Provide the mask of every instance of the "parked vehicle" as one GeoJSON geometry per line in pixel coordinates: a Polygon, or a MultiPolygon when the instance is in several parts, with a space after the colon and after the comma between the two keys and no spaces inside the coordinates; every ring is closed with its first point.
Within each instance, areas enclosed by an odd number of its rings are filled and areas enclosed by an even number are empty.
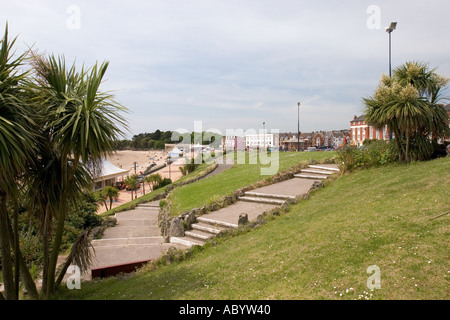
{"type": "Polygon", "coordinates": [[[116,188],[120,190],[124,189],[125,187],[125,185],[123,181],[117,181],[115,184],[115,188],[116,188]]]}
{"type": "Polygon", "coordinates": [[[309,147],[304,151],[309,152],[317,151],[318,150],[314,147],[309,147]]]}
{"type": "Polygon", "coordinates": [[[130,185],[126,185],[125,189],[128,191],[133,190],[138,190],[140,188],[141,184],[139,181],[136,187],[137,188],[134,188],[131,186],[130,185]]]}

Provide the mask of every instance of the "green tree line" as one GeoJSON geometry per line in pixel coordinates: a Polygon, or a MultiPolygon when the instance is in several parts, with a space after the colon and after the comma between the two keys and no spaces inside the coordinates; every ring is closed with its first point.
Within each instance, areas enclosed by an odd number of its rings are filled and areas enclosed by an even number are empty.
{"type": "Polygon", "coordinates": [[[119,150],[127,149],[142,150],[154,149],[155,150],[160,150],[164,149],[166,143],[168,144],[173,143],[171,140],[172,135],[172,131],[161,131],[158,129],[151,133],[141,133],[133,136],[131,140],[124,139],[116,142],[116,149],[119,150]]]}
{"type": "MultiPolygon", "coordinates": [[[[156,150],[161,150],[165,148],[165,144],[175,144],[183,141],[183,135],[173,131],[160,131],[158,128],[156,131],[149,133],[140,133],[133,136],[131,140],[126,139],[117,141],[115,144],[117,150],[131,149],[136,150],[147,150],[151,149],[156,150]],[[178,139],[174,138],[177,136],[181,137],[178,139]],[[174,133],[177,133],[175,136],[174,133]]],[[[201,137],[201,144],[208,145],[212,143],[217,147],[221,144],[221,140],[222,136],[211,132],[202,132],[201,137]]],[[[185,137],[190,143],[194,143],[195,139],[195,135],[194,132],[186,134],[190,137],[185,137]]]]}

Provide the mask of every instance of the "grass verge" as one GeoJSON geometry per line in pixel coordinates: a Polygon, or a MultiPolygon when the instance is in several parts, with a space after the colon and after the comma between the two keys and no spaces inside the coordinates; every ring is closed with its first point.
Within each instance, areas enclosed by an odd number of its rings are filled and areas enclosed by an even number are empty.
{"type": "Polygon", "coordinates": [[[148,271],[141,271],[136,275],[125,279],[111,278],[97,282],[83,283],[81,290],[65,291],[62,298],[97,299],[449,299],[449,215],[444,215],[435,219],[430,219],[449,209],[450,171],[450,157],[405,165],[393,165],[360,171],[342,177],[311,194],[310,199],[293,205],[287,213],[250,232],[243,232],[237,236],[217,239],[217,244],[200,249],[187,260],[148,271]],[[370,291],[367,287],[367,268],[372,265],[379,266],[381,274],[381,289],[370,291]]]}
{"type": "MultiPolygon", "coordinates": [[[[263,164],[247,152],[244,164],[234,164],[232,168],[224,171],[219,175],[213,176],[207,179],[199,181],[194,184],[183,186],[173,191],[170,197],[172,216],[176,216],[184,212],[194,208],[203,206],[221,198],[232,194],[236,190],[250,185],[256,182],[266,179],[270,179],[271,176],[267,176],[261,175],[261,168],[266,168],[270,165],[263,164]]],[[[279,155],[278,173],[300,164],[298,163],[311,160],[316,161],[322,161],[325,159],[330,159],[337,153],[333,152],[278,152],[271,155],[279,155]]]]}

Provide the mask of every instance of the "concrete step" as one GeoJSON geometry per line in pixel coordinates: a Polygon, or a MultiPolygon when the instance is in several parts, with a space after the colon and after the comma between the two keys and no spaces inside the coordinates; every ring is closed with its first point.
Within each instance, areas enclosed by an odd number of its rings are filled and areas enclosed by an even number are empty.
{"type": "Polygon", "coordinates": [[[242,201],[254,202],[261,203],[272,204],[277,205],[281,205],[285,203],[285,200],[276,199],[272,198],[256,197],[241,196],[241,197],[237,198],[242,201]]]}
{"type": "Polygon", "coordinates": [[[117,212],[115,215],[115,217],[118,221],[122,219],[142,219],[153,218],[158,216],[158,211],[156,210],[149,210],[141,208],[137,209],[134,209],[129,211],[117,212]]]}
{"type": "Polygon", "coordinates": [[[133,245],[158,245],[163,242],[163,236],[156,236],[154,237],[144,237],[126,238],[122,238],[100,239],[95,239],[91,241],[91,245],[95,248],[102,247],[114,246],[133,245]]]}
{"type": "Polygon", "coordinates": [[[317,169],[328,170],[338,172],[340,172],[339,167],[338,169],[337,165],[328,165],[330,166],[324,165],[309,165],[308,167],[317,169]]]}
{"type": "Polygon", "coordinates": [[[202,223],[194,223],[196,224],[192,224],[191,227],[193,230],[197,230],[205,232],[216,235],[225,229],[223,228],[221,228],[202,223]]]}
{"type": "Polygon", "coordinates": [[[159,202],[148,202],[146,203],[140,203],[136,206],[139,208],[150,208],[155,209],[153,208],[159,209],[159,202]]]}
{"type": "Polygon", "coordinates": [[[182,245],[187,247],[191,247],[195,245],[203,246],[204,244],[204,242],[199,240],[187,237],[171,237],[170,239],[170,243],[182,245]]]}
{"type": "Polygon", "coordinates": [[[121,226],[117,225],[111,228],[107,228],[104,232],[103,239],[126,238],[140,237],[144,237],[159,236],[160,234],[160,229],[157,225],[149,226],[121,226]]]}
{"type": "Polygon", "coordinates": [[[126,264],[138,261],[151,260],[156,260],[168,249],[174,246],[181,249],[185,248],[180,245],[167,243],[163,243],[148,245],[125,245],[121,246],[119,245],[111,247],[106,246],[93,248],[90,249],[94,255],[93,263],[90,268],[95,268],[126,264]]]}
{"type": "Polygon", "coordinates": [[[276,194],[262,193],[258,192],[248,191],[249,192],[245,192],[245,196],[256,197],[268,198],[275,199],[280,199],[284,200],[295,199],[295,196],[289,195],[282,195],[276,194]]]}
{"type": "Polygon", "coordinates": [[[328,171],[319,169],[302,169],[301,172],[304,173],[322,174],[325,175],[331,175],[337,172],[332,171],[328,171]]]}
{"type": "Polygon", "coordinates": [[[116,226],[134,226],[138,227],[143,226],[154,226],[157,224],[157,220],[155,219],[120,219],[119,221],[118,219],[116,226]]]}
{"type": "Polygon", "coordinates": [[[216,235],[210,233],[198,230],[193,230],[191,231],[185,231],[185,236],[188,237],[196,239],[202,241],[207,241],[213,238],[216,235]]]}
{"type": "Polygon", "coordinates": [[[238,228],[238,225],[233,223],[216,220],[211,219],[202,217],[198,217],[195,219],[199,222],[210,225],[215,227],[226,228],[238,228]]]}
{"type": "Polygon", "coordinates": [[[299,178],[311,179],[320,180],[325,179],[328,177],[324,175],[315,175],[307,174],[303,174],[299,173],[301,174],[295,174],[294,177],[299,178]]]}
{"type": "Polygon", "coordinates": [[[136,208],[144,210],[150,210],[155,211],[155,210],[159,211],[159,205],[158,207],[154,206],[144,206],[138,205],[136,208]]]}

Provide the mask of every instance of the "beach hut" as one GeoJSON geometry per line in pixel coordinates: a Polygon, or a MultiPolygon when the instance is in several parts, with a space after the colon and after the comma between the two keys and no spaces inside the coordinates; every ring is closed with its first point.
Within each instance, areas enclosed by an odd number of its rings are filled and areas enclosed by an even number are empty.
{"type": "Polygon", "coordinates": [[[107,186],[115,186],[117,178],[122,177],[129,174],[129,169],[127,170],[119,168],[112,164],[107,158],[102,159],[100,168],[95,170],[90,170],[94,178],[95,183],[94,190],[98,190],[102,189],[107,186]]]}
{"type": "Polygon", "coordinates": [[[182,152],[176,147],[174,147],[170,153],[168,155],[169,158],[176,158],[180,157],[180,155],[182,152]]]}

